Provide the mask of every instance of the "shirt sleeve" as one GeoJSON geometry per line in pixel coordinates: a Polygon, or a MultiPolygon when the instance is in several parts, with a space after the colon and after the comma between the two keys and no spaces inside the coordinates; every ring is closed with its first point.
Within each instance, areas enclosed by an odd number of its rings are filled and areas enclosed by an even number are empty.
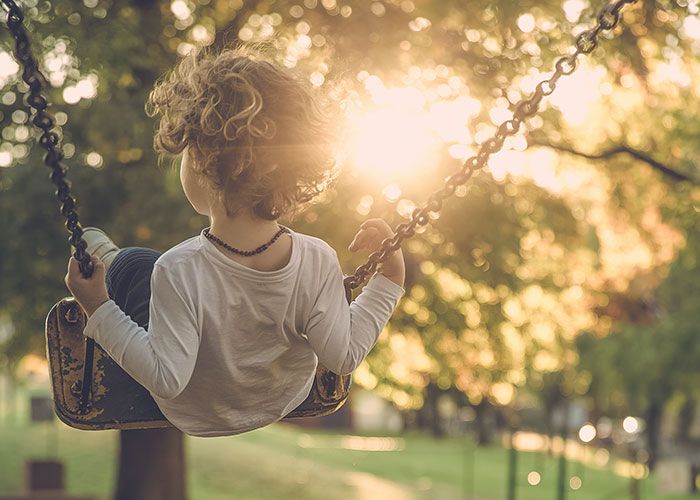
{"type": "Polygon", "coordinates": [[[404,292],[403,288],[379,273],[374,275],[357,298],[349,306],[346,300],[342,273],[339,263],[334,258],[334,266],[323,283],[318,298],[307,323],[306,334],[309,342],[321,363],[333,372],[342,375],[349,374],[363,361],[374,345],[379,335],[388,321],[399,299],[404,292]]]}
{"type": "Polygon", "coordinates": [[[99,307],[88,320],[84,332],[86,336],[94,338],[105,351],[132,377],[157,397],[164,399],[172,399],[182,392],[191,378],[198,352],[200,337],[193,305],[182,293],[183,287],[178,287],[169,273],[164,267],[156,264],[151,279],[150,320],[148,330],[141,327],[133,321],[111,300],[99,307]]]}

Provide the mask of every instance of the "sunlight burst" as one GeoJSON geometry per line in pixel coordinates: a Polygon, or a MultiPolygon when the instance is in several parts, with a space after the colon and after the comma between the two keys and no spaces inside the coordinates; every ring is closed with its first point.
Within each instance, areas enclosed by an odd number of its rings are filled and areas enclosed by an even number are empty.
{"type": "Polygon", "coordinates": [[[347,113],[349,129],[345,155],[357,172],[364,176],[370,175],[376,179],[386,181],[429,176],[439,162],[447,144],[470,144],[472,140],[467,123],[482,110],[479,101],[467,96],[462,96],[456,99],[430,102],[425,93],[414,87],[387,88],[378,76],[365,74],[362,79],[365,87],[371,96],[372,104],[364,108],[351,108],[347,113]]]}
{"type": "Polygon", "coordinates": [[[425,112],[419,110],[382,108],[351,116],[350,155],[355,168],[363,174],[373,174],[390,178],[416,174],[421,170],[431,165],[431,160],[439,146],[429,126],[425,112]]]}

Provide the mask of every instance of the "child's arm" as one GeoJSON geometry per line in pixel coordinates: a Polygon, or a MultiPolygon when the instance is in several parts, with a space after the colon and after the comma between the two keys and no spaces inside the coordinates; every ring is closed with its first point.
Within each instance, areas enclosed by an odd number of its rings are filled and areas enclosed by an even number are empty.
{"type": "Polygon", "coordinates": [[[104,266],[96,267],[96,271],[91,278],[86,279],[81,276],[77,268],[77,264],[72,258],[66,282],[70,290],[89,316],[84,334],[95,339],[124,370],[148,390],[160,398],[171,399],[183,391],[192,376],[199,345],[199,332],[192,306],[180,291],[183,287],[177,285],[166,269],[159,265],[155,266],[151,279],[151,289],[150,318],[148,331],[134,322],[108,297],[104,283],[104,266]]]}
{"type": "MultiPolygon", "coordinates": [[[[346,302],[342,271],[336,258],[332,263],[331,269],[325,270],[326,276],[306,330],[308,341],[322,364],[333,372],[343,375],[351,373],[362,361],[370,351],[390,317],[403,291],[404,268],[403,257],[400,250],[393,253],[377,274],[372,277],[359,296],[349,306],[346,302]]],[[[376,250],[383,239],[392,236],[391,230],[385,222],[376,219],[366,222],[350,246],[351,250],[367,249],[371,251],[376,250]]]]}

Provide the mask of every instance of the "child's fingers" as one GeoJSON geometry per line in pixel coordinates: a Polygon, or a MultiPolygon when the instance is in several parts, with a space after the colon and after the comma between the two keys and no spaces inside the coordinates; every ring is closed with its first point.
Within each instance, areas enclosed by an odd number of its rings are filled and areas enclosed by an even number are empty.
{"type": "Polygon", "coordinates": [[[96,256],[92,256],[91,259],[94,268],[92,278],[96,278],[102,280],[104,280],[106,269],[104,262],[96,256]]]}
{"type": "Polygon", "coordinates": [[[93,255],[91,257],[91,261],[93,265],[94,269],[104,269],[104,264],[102,260],[97,257],[93,255]]]}
{"type": "Polygon", "coordinates": [[[68,264],[67,277],[69,277],[73,278],[77,276],[79,276],[80,272],[79,265],[78,261],[73,257],[70,257],[68,264]]]}
{"type": "Polygon", "coordinates": [[[382,239],[378,230],[371,227],[359,231],[351,244],[350,249],[351,251],[355,251],[363,249],[373,250],[382,239]]]}
{"type": "Polygon", "coordinates": [[[74,257],[70,257],[68,264],[67,271],[66,275],[65,276],[64,281],[68,286],[70,281],[72,281],[72,277],[74,276],[77,269],[77,262],[74,257]]]}
{"type": "Polygon", "coordinates": [[[361,226],[361,228],[366,229],[373,228],[384,234],[389,235],[393,234],[392,230],[388,223],[384,220],[380,218],[373,218],[375,219],[370,219],[364,222],[361,226]]]}
{"type": "Polygon", "coordinates": [[[363,248],[366,244],[367,239],[367,235],[368,229],[360,229],[356,234],[350,246],[350,250],[355,251],[363,248]]]}
{"type": "Polygon", "coordinates": [[[354,251],[365,249],[371,251],[377,250],[382,241],[387,238],[392,236],[393,232],[390,226],[381,218],[373,218],[365,221],[361,224],[360,229],[349,246],[349,250],[354,251]]]}
{"type": "Polygon", "coordinates": [[[362,238],[360,232],[358,232],[353,239],[348,248],[350,251],[354,252],[360,249],[360,242],[362,238]]]}
{"type": "Polygon", "coordinates": [[[355,236],[348,249],[352,251],[357,251],[361,249],[365,246],[366,242],[366,230],[361,229],[355,236]]]}
{"type": "Polygon", "coordinates": [[[106,269],[104,263],[97,256],[91,256],[91,262],[93,266],[93,273],[89,278],[85,278],[82,274],[79,263],[74,257],[70,257],[68,265],[68,271],[65,278],[66,285],[76,283],[80,280],[90,280],[95,278],[101,281],[104,280],[106,269]]]}

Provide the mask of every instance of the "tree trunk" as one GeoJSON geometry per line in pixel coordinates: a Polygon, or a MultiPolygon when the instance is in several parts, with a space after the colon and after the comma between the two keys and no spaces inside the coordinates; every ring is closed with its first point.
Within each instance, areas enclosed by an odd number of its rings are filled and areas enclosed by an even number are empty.
{"type": "Polygon", "coordinates": [[[554,439],[556,432],[553,418],[554,410],[550,405],[545,405],[544,411],[545,413],[545,432],[547,439],[546,452],[547,456],[552,457],[554,456],[553,449],[553,445],[554,439]]]}
{"type": "Polygon", "coordinates": [[[511,426],[509,430],[509,439],[508,462],[507,487],[507,500],[516,500],[517,480],[517,471],[518,453],[515,442],[516,427],[511,426]]]}
{"type": "MultiPolygon", "coordinates": [[[[187,498],[185,475],[184,434],[176,428],[164,428],[162,429],[145,429],[121,431],[118,472],[114,496],[114,500],[183,500],[187,498]]],[[[158,0],[130,0],[128,4],[139,10],[140,35],[144,37],[144,44],[158,46],[159,32],[153,31],[154,21],[162,17],[161,4],[158,0]]],[[[151,86],[158,76],[160,69],[138,63],[131,65],[131,69],[143,85],[151,86]]],[[[134,56],[138,58],[138,54],[127,54],[126,56],[134,56]]]]}
{"type": "Polygon", "coordinates": [[[445,432],[442,426],[441,418],[438,409],[438,398],[441,392],[438,386],[433,383],[429,383],[424,390],[424,406],[418,410],[416,422],[419,428],[425,429],[429,429],[434,437],[444,437],[445,432]]]}
{"type": "Polygon", "coordinates": [[[695,417],[695,413],[697,402],[693,397],[687,397],[685,402],[679,413],[678,417],[676,435],[677,440],[683,445],[689,445],[690,439],[690,431],[695,417]]]}
{"type": "Polygon", "coordinates": [[[181,431],[173,428],[163,429],[129,430],[120,432],[120,453],[117,486],[113,500],[183,500],[187,498],[185,480],[184,437],[181,431]]]}
{"type": "Polygon", "coordinates": [[[430,424],[431,431],[434,437],[445,437],[445,431],[442,424],[442,418],[440,414],[438,404],[441,391],[436,385],[430,384],[428,390],[430,402],[431,415],[430,424]]]}
{"type": "Polygon", "coordinates": [[[663,406],[656,402],[651,402],[646,413],[646,432],[648,443],[649,460],[648,465],[650,470],[653,471],[658,458],[659,450],[659,436],[663,406]]]}
{"type": "Polygon", "coordinates": [[[478,446],[485,446],[493,443],[493,435],[491,423],[489,418],[490,416],[490,405],[484,398],[478,405],[474,406],[475,413],[476,413],[475,421],[476,429],[476,441],[478,446]]]}

